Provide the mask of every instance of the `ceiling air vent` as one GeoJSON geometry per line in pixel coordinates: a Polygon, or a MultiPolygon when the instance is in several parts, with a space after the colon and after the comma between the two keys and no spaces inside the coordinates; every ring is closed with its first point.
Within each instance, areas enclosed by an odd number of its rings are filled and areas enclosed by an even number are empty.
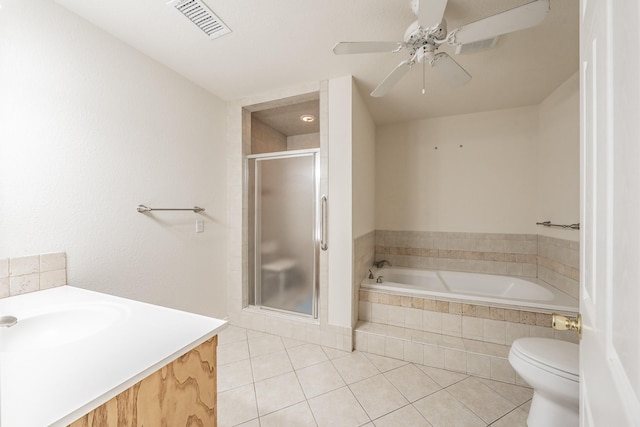
{"type": "Polygon", "coordinates": [[[461,44],[457,45],[455,53],[458,54],[466,53],[470,53],[491,48],[495,46],[498,40],[499,36],[497,36],[492,38],[465,44],[461,44]]]}
{"type": "Polygon", "coordinates": [[[181,13],[207,35],[210,39],[214,39],[229,33],[232,31],[222,22],[222,20],[211,11],[204,2],[197,0],[169,0],[166,5],[172,6],[181,13]]]}

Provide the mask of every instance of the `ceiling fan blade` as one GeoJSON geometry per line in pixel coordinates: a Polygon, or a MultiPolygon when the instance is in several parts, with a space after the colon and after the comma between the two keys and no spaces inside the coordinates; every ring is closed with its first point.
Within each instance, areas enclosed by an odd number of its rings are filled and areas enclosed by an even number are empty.
{"type": "Polygon", "coordinates": [[[499,35],[524,29],[537,25],[543,21],[549,10],[549,0],[537,0],[526,4],[471,23],[461,27],[455,34],[455,44],[464,44],[492,38],[499,35]]]}
{"type": "Polygon", "coordinates": [[[438,26],[442,20],[448,0],[419,0],[418,13],[418,20],[421,27],[432,29],[438,26]]]}
{"type": "Polygon", "coordinates": [[[442,52],[435,55],[434,59],[431,61],[431,65],[441,77],[445,79],[451,87],[458,87],[468,83],[471,79],[471,75],[460,65],[452,58],[447,53],[442,52]]]}
{"type": "Polygon", "coordinates": [[[393,52],[404,48],[406,43],[400,42],[340,42],[335,45],[333,49],[334,54],[347,54],[370,53],[380,53],[393,52]]]}
{"type": "Polygon", "coordinates": [[[370,94],[373,97],[381,97],[387,94],[402,78],[406,73],[410,70],[414,63],[414,61],[410,60],[406,60],[397,65],[385,78],[370,94]]]}

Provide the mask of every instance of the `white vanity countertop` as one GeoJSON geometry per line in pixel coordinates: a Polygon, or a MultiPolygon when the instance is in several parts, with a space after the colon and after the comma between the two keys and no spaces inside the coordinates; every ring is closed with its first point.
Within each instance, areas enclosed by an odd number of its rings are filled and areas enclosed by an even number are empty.
{"type": "Polygon", "coordinates": [[[26,427],[65,426],[109,400],[167,364],[219,333],[227,325],[226,321],[112,296],[69,286],[62,287],[0,299],[0,316],[11,315],[18,317],[18,324],[9,328],[0,328],[0,426],[5,427],[26,427]],[[57,335],[59,329],[50,325],[67,325],[73,332],[57,335]],[[8,338],[7,331],[15,328],[12,333],[20,331],[19,339],[8,338]]]}

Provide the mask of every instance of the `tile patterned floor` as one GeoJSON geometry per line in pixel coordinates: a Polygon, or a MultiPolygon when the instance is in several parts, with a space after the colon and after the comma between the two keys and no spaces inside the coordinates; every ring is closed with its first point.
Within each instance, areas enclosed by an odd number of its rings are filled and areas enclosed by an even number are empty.
{"type": "Polygon", "coordinates": [[[218,360],[218,412],[219,426],[267,427],[344,426],[382,426],[469,427],[482,426],[505,427],[525,427],[532,394],[531,389],[361,352],[349,353],[272,335],[230,326],[219,335],[218,360]]]}

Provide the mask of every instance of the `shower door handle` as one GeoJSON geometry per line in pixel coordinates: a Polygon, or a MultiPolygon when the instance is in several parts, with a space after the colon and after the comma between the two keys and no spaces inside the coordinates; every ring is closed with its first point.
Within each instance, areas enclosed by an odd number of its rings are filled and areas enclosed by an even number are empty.
{"type": "Polygon", "coordinates": [[[327,239],[327,196],[323,195],[321,199],[321,237],[320,248],[324,251],[328,250],[327,239]]]}

